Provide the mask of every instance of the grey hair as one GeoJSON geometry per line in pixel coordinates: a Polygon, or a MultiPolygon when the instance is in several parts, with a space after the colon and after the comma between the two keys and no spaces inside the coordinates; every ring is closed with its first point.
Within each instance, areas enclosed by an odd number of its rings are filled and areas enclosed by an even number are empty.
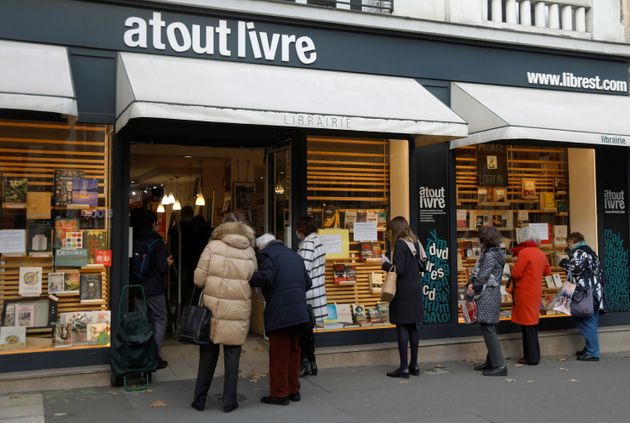
{"type": "Polygon", "coordinates": [[[537,244],[539,244],[541,240],[539,234],[534,230],[528,226],[521,228],[517,235],[517,241],[518,243],[522,243],[528,241],[532,241],[536,243],[537,244]]]}
{"type": "Polygon", "coordinates": [[[276,239],[274,235],[269,233],[265,233],[257,238],[256,241],[256,246],[259,250],[265,248],[269,243],[270,242],[276,239]]]}

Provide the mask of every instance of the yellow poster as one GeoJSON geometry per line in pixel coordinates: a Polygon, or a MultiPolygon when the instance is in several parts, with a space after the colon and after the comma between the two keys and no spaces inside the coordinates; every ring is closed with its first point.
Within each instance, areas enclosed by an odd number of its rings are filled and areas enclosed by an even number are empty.
{"type": "Polygon", "coordinates": [[[318,236],[322,242],[326,255],[327,259],[349,258],[349,230],[345,229],[320,229],[318,232],[318,236]]]}

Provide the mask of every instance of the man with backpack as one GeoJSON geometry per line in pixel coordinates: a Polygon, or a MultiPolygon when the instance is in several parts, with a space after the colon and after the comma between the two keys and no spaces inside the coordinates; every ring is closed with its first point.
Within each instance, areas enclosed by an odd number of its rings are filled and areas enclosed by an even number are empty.
{"type": "MultiPolygon", "coordinates": [[[[159,353],[166,333],[168,312],[165,292],[166,292],[164,277],[169,267],[173,262],[172,256],[168,256],[165,244],[159,233],[154,230],[157,225],[157,214],[152,211],[144,209],[134,209],[131,218],[133,229],[133,253],[130,264],[130,283],[143,285],[146,301],[146,306],[148,310],[148,316],[154,327],[154,340],[157,345],[159,353]]],[[[136,309],[142,309],[145,305],[141,296],[135,295],[134,302],[136,309]]],[[[166,368],[168,363],[159,356],[158,369],[166,368]]]]}

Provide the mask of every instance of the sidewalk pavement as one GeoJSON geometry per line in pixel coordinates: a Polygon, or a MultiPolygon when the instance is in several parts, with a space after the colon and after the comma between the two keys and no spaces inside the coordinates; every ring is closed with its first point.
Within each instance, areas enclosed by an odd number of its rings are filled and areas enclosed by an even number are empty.
{"type": "Polygon", "coordinates": [[[223,413],[219,398],[223,379],[216,379],[211,388],[211,397],[204,412],[198,412],[190,407],[195,380],[176,380],[154,383],[147,391],[130,393],[121,389],[105,388],[52,391],[0,397],[0,423],[44,422],[53,422],[82,423],[121,422],[182,423],[207,421],[273,423],[286,421],[328,423],[370,422],[483,423],[553,422],[588,423],[624,422],[630,419],[630,385],[627,380],[630,369],[630,353],[603,356],[601,362],[578,362],[574,358],[554,357],[543,359],[538,366],[524,366],[509,362],[509,375],[505,377],[485,377],[472,370],[471,362],[422,363],[422,375],[407,380],[387,378],[384,373],[394,367],[352,367],[320,370],[320,374],[302,379],[302,401],[285,406],[266,405],[259,402],[260,397],[267,394],[267,378],[260,372],[242,373],[239,383],[239,409],[227,414],[223,413]]]}

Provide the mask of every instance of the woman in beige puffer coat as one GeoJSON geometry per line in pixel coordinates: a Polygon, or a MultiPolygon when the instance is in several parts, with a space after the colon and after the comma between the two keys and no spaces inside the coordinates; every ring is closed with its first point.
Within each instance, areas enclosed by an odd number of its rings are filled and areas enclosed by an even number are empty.
{"type": "Polygon", "coordinates": [[[245,342],[249,329],[251,313],[251,290],[249,281],[258,267],[254,250],[255,236],[253,229],[241,221],[237,214],[230,213],[218,227],[213,231],[211,239],[201,256],[194,274],[195,285],[203,291],[203,305],[211,311],[210,345],[200,346],[199,367],[192,407],[200,411],[204,409],[208,391],[213,377],[219,354],[219,345],[223,345],[225,365],[225,371],[223,395],[223,407],[225,412],[230,412],[238,407],[236,392],[241,347],[245,342]]]}

